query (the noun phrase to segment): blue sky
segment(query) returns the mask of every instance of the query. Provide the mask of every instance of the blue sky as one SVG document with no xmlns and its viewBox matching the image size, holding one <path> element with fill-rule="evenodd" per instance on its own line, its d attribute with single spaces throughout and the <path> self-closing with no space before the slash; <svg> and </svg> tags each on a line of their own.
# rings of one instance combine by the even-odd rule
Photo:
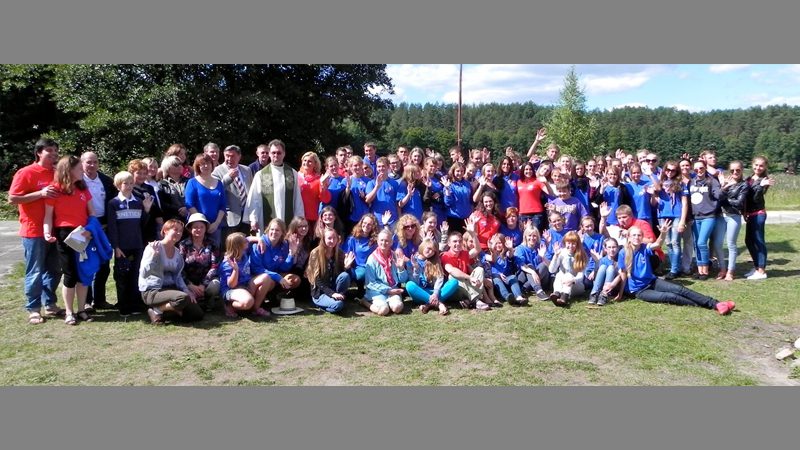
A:
<svg viewBox="0 0 800 450">
<path fill-rule="evenodd" d="M 578 65 L 576 70 L 586 95 L 588 109 L 611 109 L 623 106 L 672 107 L 693 112 L 779 104 L 800 105 L 800 64 L 788 65 L 711 64 L 699 65 L 666 65 L 662 64 L 640 65 L 611 64 L 605 65 Z M 556 104 L 569 65 L 465 65 L 463 71 L 463 100 L 465 104 L 496 102 L 503 103 L 532 101 L 538 104 Z M 458 64 L 421 65 L 388 65 L 387 72 L 395 85 L 395 95 L 387 97 L 398 103 L 404 101 L 414 103 L 456 103 L 458 98 Z"/>
</svg>

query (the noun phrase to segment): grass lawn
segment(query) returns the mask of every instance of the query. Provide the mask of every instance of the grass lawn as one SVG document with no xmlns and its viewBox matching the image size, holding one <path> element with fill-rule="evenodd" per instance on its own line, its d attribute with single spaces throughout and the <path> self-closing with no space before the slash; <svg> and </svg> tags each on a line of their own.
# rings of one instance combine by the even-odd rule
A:
<svg viewBox="0 0 800 450">
<path fill-rule="evenodd" d="M 0 385 L 529 385 L 717 385 L 798 384 L 799 371 L 790 372 L 789 363 L 776 361 L 772 355 L 800 337 L 800 255 L 800 225 L 768 226 L 770 278 L 762 282 L 680 281 L 699 291 L 738 303 L 732 316 L 722 317 L 706 309 L 648 304 L 634 299 L 609 305 L 600 310 L 587 310 L 582 299 L 567 310 L 534 300 L 530 307 L 478 312 L 453 308 L 451 316 L 423 315 L 407 303 L 406 314 L 377 318 L 357 304 L 350 304 L 342 317 L 311 310 L 299 315 L 261 321 L 244 318 L 233 322 L 217 311 L 195 326 L 152 327 L 143 316 L 125 321 L 115 312 L 100 311 L 93 322 L 70 327 L 55 318 L 35 327 L 27 324 L 20 294 L 22 271 L 21 263 L 0 288 Z M 738 278 L 748 269 L 746 251 L 739 258 Z M 109 297 L 113 303 L 113 284 L 109 284 Z M 308 307 L 308 300 L 298 300 L 299 306 Z"/>
</svg>

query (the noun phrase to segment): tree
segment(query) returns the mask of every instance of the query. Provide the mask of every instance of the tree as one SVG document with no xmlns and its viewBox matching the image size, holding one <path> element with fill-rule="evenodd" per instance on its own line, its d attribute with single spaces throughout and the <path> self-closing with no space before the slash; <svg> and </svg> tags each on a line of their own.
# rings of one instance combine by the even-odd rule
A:
<svg viewBox="0 0 800 450">
<path fill-rule="evenodd" d="M 75 152 L 88 145 L 93 146 L 106 166 L 115 170 L 133 158 L 148 155 L 159 157 L 170 144 L 178 142 L 188 145 L 191 153 L 198 153 L 205 143 L 213 141 L 222 146 L 236 144 L 245 150 L 245 159 L 252 158 L 255 147 L 276 137 L 286 142 L 288 160 L 294 162 L 303 152 L 323 146 L 334 148 L 346 142 L 341 124 L 348 119 L 369 134 L 381 134 L 381 123 L 373 119 L 372 111 L 389 107 L 391 102 L 380 97 L 380 92 L 394 92 L 384 65 L 138 65 L 63 65 L 41 66 L 41 70 L 53 74 L 41 85 L 60 111 L 71 116 L 76 127 L 62 127 L 53 131 L 64 149 Z"/>
<path fill-rule="evenodd" d="M 573 65 L 564 78 L 564 87 L 560 92 L 560 99 L 558 104 L 551 114 L 545 125 L 547 129 L 548 143 L 556 143 L 563 153 L 585 160 L 593 155 L 595 148 L 595 138 L 597 127 L 595 119 L 586 112 L 586 99 L 583 91 L 579 85 L 579 80 Z"/>
</svg>

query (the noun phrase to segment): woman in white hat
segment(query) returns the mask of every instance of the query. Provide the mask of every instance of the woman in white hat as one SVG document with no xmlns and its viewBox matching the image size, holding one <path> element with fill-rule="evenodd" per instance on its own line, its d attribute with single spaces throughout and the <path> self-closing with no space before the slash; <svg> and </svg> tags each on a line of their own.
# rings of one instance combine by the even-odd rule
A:
<svg viewBox="0 0 800 450">
<path fill-rule="evenodd" d="M 199 303 L 208 311 L 212 311 L 220 290 L 220 282 L 218 274 L 218 257 L 219 251 L 206 234 L 209 223 L 204 214 L 196 212 L 189 217 L 186 228 L 189 232 L 189 237 L 180 242 L 178 248 L 184 259 L 184 272 L 185 280 L 189 290 L 193 292 Z"/>
<path fill-rule="evenodd" d="M 374 313 L 386 317 L 390 312 L 401 313 L 404 307 L 401 295 L 405 292 L 400 285 L 408 280 L 408 273 L 405 266 L 407 259 L 404 255 L 398 256 L 391 250 L 393 237 L 391 231 L 384 229 L 378 235 L 378 247 L 369 257 L 366 264 L 366 273 L 365 277 L 366 285 L 366 299 L 370 304 L 370 310 Z"/>
</svg>

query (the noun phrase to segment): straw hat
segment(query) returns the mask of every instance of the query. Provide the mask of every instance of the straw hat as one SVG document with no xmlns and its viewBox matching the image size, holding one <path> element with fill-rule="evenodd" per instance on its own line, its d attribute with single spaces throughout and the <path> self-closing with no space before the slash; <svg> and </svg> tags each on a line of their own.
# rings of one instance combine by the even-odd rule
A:
<svg viewBox="0 0 800 450">
<path fill-rule="evenodd" d="M 209 222 L 203 213 L 194 213 L 190 215 L 186 224 L 186 228 L 190 228 L 192 223 L 197 221 L 204 222 L 208 228 L 209 224 L 210 226 Z"/>
<path fill-rule="evenodd" d="M 279 307 L 275 307 L 271 308 L 272 313 L 278 315 L 291 315 L 305 311 L 302 308 L 296 307 L 295 303 L 294 298 L 281 298 Z"/>
</svg>

